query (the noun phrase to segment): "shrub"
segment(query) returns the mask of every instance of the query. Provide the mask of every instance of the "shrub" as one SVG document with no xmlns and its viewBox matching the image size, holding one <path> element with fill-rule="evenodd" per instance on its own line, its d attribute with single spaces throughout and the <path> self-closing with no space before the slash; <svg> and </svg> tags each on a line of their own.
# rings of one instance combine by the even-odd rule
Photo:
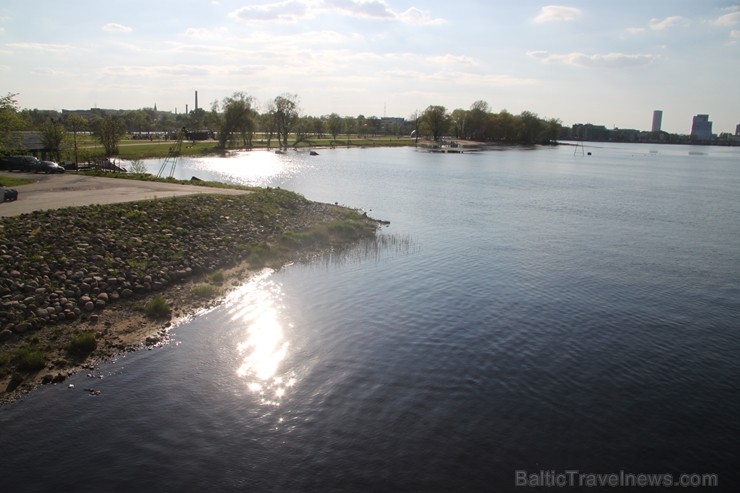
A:
<svg viewBox="0 0 740 493">
<path fill-rule="evenodd" d="M 222 270 L 219 270 L 210 275 L 209 279 L 212 283 L 217 284 L 222 284 L 224 281 L 224 274 Z"/>
<path fill-rule="evenodd" d="M 46 366 L 46 356 L 44 352 L 39 349 L 28 347 L 21 347 L 16 351 L 14 360 L 18 369 L 22 371 L 38 371 Z"/>
<path fill-rule="evenodd" d="M 191 292 L 195 297 L 205 299 L 212 298 L 217 295 L 219 290 L 215 286 L 208 284 L 200 284 L 193 286 Z"/>
<path fill-rule="evenodd" d="M 67 349 L 71 354 L 79 356 L 85 356 L 92 352 L 96 347 L 97 343 L 95 334 L 91 332 L 84 332 L 74 336 L 67 345 Z"/>
<path fill-rule="evenodd" d="M 170 319 L 172 310 L 171 308 L 162 295 L 155 295 L 144 307 L 145 312 L 149 317 L 157 319 Z"/>
</svg>

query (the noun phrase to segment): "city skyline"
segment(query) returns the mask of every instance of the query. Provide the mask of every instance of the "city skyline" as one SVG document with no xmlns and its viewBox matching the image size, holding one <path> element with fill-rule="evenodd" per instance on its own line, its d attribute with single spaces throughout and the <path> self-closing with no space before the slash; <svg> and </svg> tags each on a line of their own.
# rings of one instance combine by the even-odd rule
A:
<svg viewBox="0 0 740 493">
<path fill-rule="evenodd" d="M 650 130 L 653 109 L 662 109 L 662 131 L 689 135 L 694 115 L 710 114 L 716 133 L 733 132 L 740 121 L 740 104 L 734 96 L 740 73 L 740 4 L 722 1 L 694 2 L 684 1 L 626 2 L 608 5 L 577 1 L 554 5 L 543 2 L 492 2 L 462 1 L 457 3 L 367 0 L 203 1 L 102 3 L 93 1 L 28 3 L 12 0 L 0 7 L 0 84 L 4 93 L 17 93 L 20 107 L 55 110 L 100 108 L 133 109 L 156 106 L 161 110 L 184 112 L 186 104 L 193 109 L 193 92 L 198 89 L 203 109 L 239 90 L 255 97 L 260 107 L 283 92 L 298 94 L 303 112 L 314 116 L 335 112 L 343 116 L 408 116 L 431 105 L 468 109 L 474 101 L 485 100 L 494 113 L 504 109 L 516 114 L 528 109 L 543 118 L 559 118 L 566 127 L 579 123 L 601 124 L 610 127 Z"/>
</svg>

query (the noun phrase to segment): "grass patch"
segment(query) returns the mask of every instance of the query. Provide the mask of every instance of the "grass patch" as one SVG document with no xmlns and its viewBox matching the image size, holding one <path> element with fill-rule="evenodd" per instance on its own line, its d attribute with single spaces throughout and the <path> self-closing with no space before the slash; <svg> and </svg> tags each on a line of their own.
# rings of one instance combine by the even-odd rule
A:
<svg viewBox="0 0 740 493">
<path fill-rule="evenodd" d="M 33 180 L 25 178 L 18 178 L 11 176 L 2 175 L 0 178 L 0 186 L 13 187 L 33 183 Z"/>
<path fill-rule="evenodd" d="M 191 294 L 197 298 L 204 299 L 209 299 L 214 298 L 220 294 L 220 289 L 210 284 L 202 283 L 203 284 L 198 284 L 192 287 Z"/>
<path fill-rule="evenodd" d="M 18 370 L 32 372 L 40 370 L 46 366 L 46 355 L 42 350 L 26 346 L 17 349 L 14 356 L 13 360 Z"/>
<path fill-rule="evenodd" d="M 217 270 L 216 272 L 212 273 L 209 277 L 209 281 L 214 284 L 220 285 L 223 284 L 224 280 L 224 274 L 222 270 Z"/>
<path fill-rule="evenodd" d="M 91 332 L 84 332 L 76 335 L 71 339 L 67 346 L 67 349 L 70 354 L 80 357 L 84 357 L 91 353 L 96 348 L 97 344 L 95 334 Z"/>
<path fill-rule="evenodd" d="M 158 319 L 168 319 L 171 317 L 172 309 L 171 308 L 162 295 L 155 295 L 144 307 L 145 314 L 151 318 Z"/>
</svg>

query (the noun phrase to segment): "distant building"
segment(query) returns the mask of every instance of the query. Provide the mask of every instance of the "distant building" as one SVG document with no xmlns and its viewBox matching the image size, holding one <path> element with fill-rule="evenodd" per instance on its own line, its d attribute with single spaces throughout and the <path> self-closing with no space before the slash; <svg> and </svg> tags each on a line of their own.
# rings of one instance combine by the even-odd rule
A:
<svg viewBox="0 0 740 493">
<path fill-rule="evenodd" d="M 709 119 L 709 116 L 705 114 L 700 114 L 693 117 L 692 127 L 691 132 L 691 138 L 694 140 L 705 140 L 709 141 L 712 137 L 712 123 Z"/>
<path fill-rule="evenodd" d="M 654 132 L 661 132 L 662 118 L 663 113 L 662 110 L 654 110 L 653 115 L 651 131 Z"/>
<path fill-rule="evenodd" d="M 736 136 L 740 137 L 740 125 L 739 123 L 736 127 L 736 131 L 735 136 Z"/>
</svg>

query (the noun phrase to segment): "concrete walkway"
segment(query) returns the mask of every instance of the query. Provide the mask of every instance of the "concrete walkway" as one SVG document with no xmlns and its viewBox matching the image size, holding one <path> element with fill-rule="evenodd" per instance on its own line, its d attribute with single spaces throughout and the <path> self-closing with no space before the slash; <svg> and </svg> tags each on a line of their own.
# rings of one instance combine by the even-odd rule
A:
<svg viewBox="0 0 740 493">
<path fill-rule="evenodd" d="M 156 182 L 87 176 L 69 172 L 57 175 L 27 174 L 0 172 L 0 176 L 11 176 L 29 178 L 35 181 L 31 184 L 12 187 L 18 191 L 18 201 L 0 203 L 0 216 L 12 216 L 39 210 L 54 209 L 84 205 L 117 203 L 196 194 L 211 193 L 235 195 L 249 193 L 245 191 Z"/>
</svg>

